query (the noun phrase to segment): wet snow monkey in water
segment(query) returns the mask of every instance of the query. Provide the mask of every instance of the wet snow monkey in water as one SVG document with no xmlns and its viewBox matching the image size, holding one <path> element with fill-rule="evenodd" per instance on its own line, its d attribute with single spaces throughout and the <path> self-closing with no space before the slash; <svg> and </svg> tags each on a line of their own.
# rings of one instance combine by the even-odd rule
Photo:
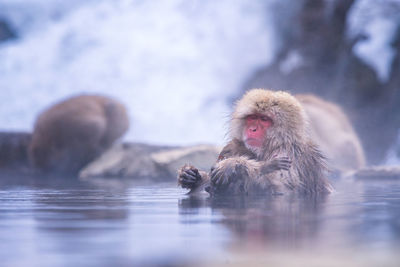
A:
<svg viewBox="0 0 400 267">
<path fill-rule="evenodd" d="M 72 97 L 53 106 L 41 113 L 38 117 L 35 124 L 31 143 L 29 149 L 29 154 L 30 160 L 33 166 L 43 171 L 72 174 L 76 174 L 79 170 L 105 150 L 111 146 L 113 142 L 124 134 L 130 125 L 125 107 L 117 101 L 108 97 L 97 95 L 79 95 L 81 96 Z"/>
<path fill-rule="evenodd" d="M 332 188 L 326 177 L 325 161 L 317 146 L 310 139 L 308 135 L 308 126 L 304 109 L 295 97 L 285 92 L 259 89 L 254 89 L 249 91 L 237 102 L 236 107 L 231 117 L 230 128 L 231 141 L 224 147 L 210 173 L 200 171 L 193 166 L 185 165 L 178 172 L 178 183 L 184 188 L 191 189 L 190 194 L 205 189 L 212 195 L 229 194 L 279 194 L 293 192 L 302 194 L 323 193 L 331 192 Z"/>
</svg>

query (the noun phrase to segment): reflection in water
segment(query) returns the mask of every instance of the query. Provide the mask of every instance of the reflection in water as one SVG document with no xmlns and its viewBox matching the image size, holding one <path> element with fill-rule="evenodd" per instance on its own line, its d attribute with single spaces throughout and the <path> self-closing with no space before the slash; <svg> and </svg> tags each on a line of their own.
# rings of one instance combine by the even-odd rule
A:
<svg viewBox="0 0 400 267">
<path fill-rule="evenodd" d="M 238 243 L 242 245 L 259 246 L 268 246 L 272 244 L 275 246 L 281 246 L 285 248 L 295 248 L 306 242 L 313 240 L 318 233 L 321 222 L 319 220 L 323 211 L 326 200 L 324 196 L 307 197 L 289 196 L 278 195 L 280 196 L 258 197 L 226 197 L 214 199 L 210 199 L 205 202 L 201 202 L 201 200 L 191 197 L 180 202 L 181 213 L 186 214 L 202 206 L 209 206 L 214 213 L 218 213 L 223 215 L 220 222 L 233 232 L 236 237 Z"/>
<path fill-rule="evenodd" d="M 111 265 L 188 265 L 216 261 L 226 262 L 242 254 L 250 255 L 255 251 L 277 258 L 278 262 L 291 257 L 300 251 L 307 251 L 313 255 L 327 255 L 327 259 L 334 259 L 343 253 L 357 253 L 368 262 L 386 264 L 398 259 L 396 252 L 400 247 L 400 183 L 375 182 L 355 183 L 340 181 L 336 183 L 337 193 L 324 197 L 273 196 L 267 197 L 229 197 L 213 199 L 206 197 L 190 197 L 174 183 L 162 184 L 132 184 L 114 180 L 92 183 L 82 182 L 72 178 L 2 177 L 0 184 L 0 257 L 4 266 Z M 282 252 L 287 256 L 281 257 Z"/>
</svg>

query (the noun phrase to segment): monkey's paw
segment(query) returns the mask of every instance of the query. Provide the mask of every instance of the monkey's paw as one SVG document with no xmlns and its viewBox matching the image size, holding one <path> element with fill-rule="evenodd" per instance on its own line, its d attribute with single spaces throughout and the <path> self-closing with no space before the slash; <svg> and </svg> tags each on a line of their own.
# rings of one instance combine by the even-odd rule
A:
<svg viewBox="0 0 400 267">
<path fill-rule="evenodd" d="M 292 161 L 288 158 L 290 157 L 276 157 L 267 163 L 262 166 L 261 170 L 262 174 L 266 174 L 270 173 L 274 171 L 280 170 L 284 170 L 288 171 L 290 169 Z"/>
<path fill-rule="evenodd" d="M 197 185 L 201 183 L 202 178 L 198 170 L 198 169 L 193 166 L 189 165 L 185 165 L 179 170 L 178 171 L 178 184 L 183 188 L 193 189 L 193 188 L 197 187 Z"/>
</svg>

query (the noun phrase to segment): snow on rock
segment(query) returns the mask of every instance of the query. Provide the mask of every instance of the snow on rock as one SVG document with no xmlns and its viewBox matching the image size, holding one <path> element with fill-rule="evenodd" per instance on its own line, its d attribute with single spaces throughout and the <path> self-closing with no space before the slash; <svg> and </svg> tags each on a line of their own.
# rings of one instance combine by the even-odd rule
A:
<svg viewBox="0 0 400 267">
<path fill-rule="evenodd" d="M 382 83 L 387 82 L 391 69 L 391 65 L 395 55 L 395 52 L 391 44 L 400 20 L 400 0 L 359 0 L 355 2 L 349 15 L 348 24 L 348 34 L 351 39 L 359 35 L 363 35 L 366 37 L 357 42 L 353 49 L 353 53 L 374 69 Z"/>
<path fill-rule="evenodd" d="M 381 18 L 377 18 L 369 23 L 366 27 L 366 33 L 368 37 L 367 39 L 359 42 L 355 45 L 353 52 L 375 70 L 381 82 L 384 83 L 388 81 L 390 74 L 392 62 L 396 54 L 395 49 L 391 46 L 392 40 L 397 28 L 397 23 L 391 19 Z"/>
</svg>

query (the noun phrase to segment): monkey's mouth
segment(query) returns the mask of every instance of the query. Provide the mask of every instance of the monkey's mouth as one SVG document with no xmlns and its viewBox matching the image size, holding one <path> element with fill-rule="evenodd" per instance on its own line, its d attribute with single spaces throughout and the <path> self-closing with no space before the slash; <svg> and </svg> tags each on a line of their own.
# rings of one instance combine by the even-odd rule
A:
<svg viewBox="0 0 400 267">
<path fill-rule="evenodd" d="M 262 140 L 258 138 L 247 138 L 245 141 L 245 142 L 248 146 L 255 147 L 255 148 L 262 147 L 263 143 L 263 140 Z"/>
</svg>

